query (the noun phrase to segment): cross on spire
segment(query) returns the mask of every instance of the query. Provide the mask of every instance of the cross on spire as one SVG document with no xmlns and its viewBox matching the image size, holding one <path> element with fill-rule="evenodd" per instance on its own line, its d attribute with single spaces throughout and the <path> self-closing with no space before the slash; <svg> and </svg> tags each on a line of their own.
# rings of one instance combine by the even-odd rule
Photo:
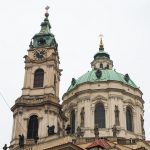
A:
<svg viewBox="0 0 150 150">
<path fill-rule="evenodd" d="M 50 7 L 48 6 L 46 6 L 45 9 L 46 11 L 45 16 L 48 17 L 49 15 L 48 11 Z"/>
<path fill-rule="evenodd" d="M 45 7 L 46 12 L 47 14 L 50 7 L 48 6 Z"/>
<path fill-rule="evenodd" d="M 100 34 L 99 37 L 100 37 L 100 41 L 99 50 L 104 50 L 103 38 L 103 34 Z"/>
</svg>

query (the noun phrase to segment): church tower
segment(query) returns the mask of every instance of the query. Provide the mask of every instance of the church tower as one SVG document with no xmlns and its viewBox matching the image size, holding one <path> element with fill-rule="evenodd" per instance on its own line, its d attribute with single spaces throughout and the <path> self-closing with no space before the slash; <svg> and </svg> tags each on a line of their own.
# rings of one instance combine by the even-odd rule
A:
<svg viewBox="0 0 150 150">
<path fill-rule="evenodd" d="M 59 85 L 61 73 L 62 69 L 59 69 L 59 64 L 58 45 L 53 34 L 51 32 L 51 26 L 48 18 L 49 16 L 48 11 L 49 7 L 46 7 L 45 19 L 41 24 L 41 28 L 40 32 L 34 35 L 29 45 L 28 54 L 24 56 L 25 60 L 25 67 L 24 84 L 22 90 L 22 95 L 16 100 L 14 105 L 11 109 L 13 113 L 13 127 L 11 145 L 11 149 L 18 149 L 20 142 L 20 137 L 24 137 L 24 145 L 32 145 L 38 141 L 38 143 L 43 142 L 51 135 L 54 136 L 60 136 L 63 127 L 63 123 L 64 117 L 61 111 L 61 106 L 59 103 Z"/>
</svg>

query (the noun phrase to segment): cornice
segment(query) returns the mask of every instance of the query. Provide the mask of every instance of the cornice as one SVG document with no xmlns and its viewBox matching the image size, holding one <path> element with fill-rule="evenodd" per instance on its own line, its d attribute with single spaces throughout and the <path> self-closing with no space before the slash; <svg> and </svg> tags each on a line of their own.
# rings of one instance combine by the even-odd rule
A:
<svg viewBox="0 0 150 150">
<path fill-rule="evenodd" d="M 54 102 L 55 101 L 50 99 L 55 99 L 54 97 L 48 96 L 47 97 L 37 98 L 25 98 L 21 97 L 17 99 L 14 106 L 12 106 L 11 111 L 12 111 L 14 112 L 17 108 L 22 107 L 26 108 L 27 107 L 38 107 L 46 105 L 54 106 L 61 109 L 62 106 L 58 103 Z"/>
<path fill-rule="evenodd" d="M 108 89 L 88 89 L 77 92 L 76 92 L 67 99 L 63 101 L 63 103 L 67 103 L 66 102 L 76 98 L 80 95 L 82 94 L 89 93 L 87 94 L 91 93 L 95 93 L 106 92 L 113 92 L 111 91 L 115 92 L 113 91 L 117 92 L 120 92 L 121 94 L 128 95 L 134 99 L 135 99 L 139 100 L 143 105 L 144 101 L 142 98 L 142 97 L 135 95 L 125 91 L 124 89 L 110 88 L 106 88 Z"/>
<path fill-rule="evenodd" d="M 63 98 L 67 95 L 68 95 L 73 92 L 79 89 L 80 86 L 85 85 L 90 85 L 99 84 L 97 85 L 101 84 L 105 84 L 109 85 L 111 83 L 117 83 L 121 85 L 122 86 L 132 89 L 134 91 L 135 91 L 139 92 L 142 96 L 143 94 L 141 90 L 137 88 L 133 88 L 133 87 L 123 83 L 120 81 L 108 80 L 110 81 L 102 81 L 90 82 L 86 82 L 79 84 L 73 89 L 72 89 L 69 91 L 68 91 L 65 93 L 64 94 L 62 98 Z M 118 88 L 114 88 L 112 89 L 116 89 Z M 95 89 L 90 89 L 93 90 Z"/>
<path fill-rule="evenodd" d="M 26 55 L 24 56 L 25 60 L 24 62 L 27 63 L 34 63 L 39 64 L 44 63 L 48 61 L 54 61 L 56 63 L 57 62 L 56 57 L 57 56 L 52 55 L 42 60 L 35 60 L 30 58 L 30 57 Z"/>
</svg>

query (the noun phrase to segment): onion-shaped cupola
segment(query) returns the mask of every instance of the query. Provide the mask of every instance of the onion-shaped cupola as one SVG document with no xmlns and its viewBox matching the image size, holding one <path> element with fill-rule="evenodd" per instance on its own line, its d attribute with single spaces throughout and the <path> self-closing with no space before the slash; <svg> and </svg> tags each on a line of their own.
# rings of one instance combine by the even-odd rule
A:
<svg viewBox="0 0 150 150">
<path fill-rule="evenodd" d="M 49 8 L 48 6 L 44 9 L 46 9 L 45 18 L 43 22 L 41 24 L 41 28 L 40 32 L 34 35 L 29 46 L 31 48 L 37 48 L 46 47 L 53 48 L 57 49 L 58 44 L 57 43 L 54 36 L 51 32 L 51 30 L 50 32 L 51 26 L 48 18 L 49 16 L 48 10 Z"/>
<path fill-rule="evenodd" d="M 111 61 L 110 59 L 110 55 L 106 52 L 104 50 L 104 46 L 103 42 L 102 35 L 100 35 L 100 39 L 99 52 L 98 52 L 94 55 L 94 59 L 91 64 L 92 68 L 95 69 L 112 69 L 113 65 L 112 59 Z"/>
</svg>

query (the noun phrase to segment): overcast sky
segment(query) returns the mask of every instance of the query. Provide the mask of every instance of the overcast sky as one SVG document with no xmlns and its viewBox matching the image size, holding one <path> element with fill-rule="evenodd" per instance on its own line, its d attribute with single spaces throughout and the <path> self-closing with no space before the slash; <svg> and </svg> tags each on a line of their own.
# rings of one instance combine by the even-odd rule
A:
<svg viewBox="0 0 150 150">
<path fill-rule="evenodd" d="M 9 144 L 11 137 L 12 123 L 13 117 L 11 112 L 9 107 L 13 106 L 17 97 L 21 96 L 21 90 L 23 86 L 24 74 L 24 61 L 23 56 L 27 54 L 27 50 L 31 39 L 35 33 L 39 32 L 40 28 L 40 25 L 44 18 L 45 6 L 49 5 L 50 7 L 49 13 L 50 15 L 49 19 L 52 27 L 51 31 L 55 36 L 58 43 L 58 47 L 60 59 L 60 68 L 63 69 L 61 79 L 60 98 L 70 85 L 71 79 L 73 77 L 77 78 L 87 71 L 91 69 L 90 64 L 93 59 L 94 54 L 98 52 L 99 40 L 99 34 L 103 32 L 105 49 L 110 55 L 114 63 L 114 67 L 116 71 L 124 74 L 128 73 L 133 81 L 138 85 L 143 93 L 143 98 L 145 101 L 145 117 L 144 115 L 145 122 L 146 138 L 150 140 L 150 101 L 149 97 L 150 89 L 150 66 L 149 68 L 150 60 L 150 36 L 150 0 L 23 0 L 6 0 L 4 1 L 0 0 L 0 20 L 1 18 L 0 28 L 0 91 L 9 105 L 8 107 L 0 94 L 0 148 L 2 148 L 5 143 Z"/>
</svg>

